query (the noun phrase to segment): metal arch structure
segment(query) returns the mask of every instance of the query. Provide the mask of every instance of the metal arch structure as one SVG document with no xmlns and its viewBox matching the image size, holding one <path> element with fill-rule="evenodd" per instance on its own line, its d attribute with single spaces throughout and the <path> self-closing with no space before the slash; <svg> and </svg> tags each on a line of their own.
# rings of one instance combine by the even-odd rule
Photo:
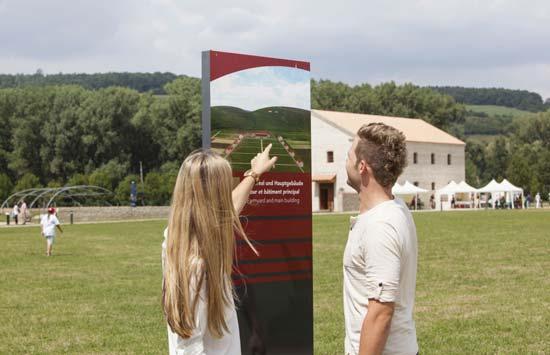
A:
<svg viewBox="0 0 550 355">
<path fill-rule="evenodd" d="M 9 196 L 5 199 L 0 207 L 2 209 L 3 209 L 9 206 L 9 203 L 12 199 L 16 201 L 15 203 L 18 203 L 23 200 L 29 197 L 33 197 L 47 191 L 51 190 L 51 188 L 30 188 L 32 189 L 27 189 L 16 192 Z"/>
<path fill-rule="evenodd" d="M 49 193 L 53 193 L 56 189 L 57 188 L 52 188 L 48 189 L 44 189 L 46 190 L 42 192 L 37 195 L 32 201 L 29 205 L 29 208 L 32 208 L 36 202 L 40 200 L 41 198 Z"/>
<path fill-rule="evenodd" d="M 113 195 L 113 192 L 107 189 L 93 185 L 78 185 L 74 186 L 68 186 L 56 188 L 38 188 L 28 189 L 16 192 L 6 198 L 0 207 L 1 210 L 9 206 L 10 201 L 13 201 L 12 205 L 20 202 L 31 197 L 32 201 L 28 206 L 29 209 L 34 208 L 36 203 L 42 200 L 47 202 L 44 208 L 48 208 L 58 198 L 69 198 L 78 203 L 75 198 L 82 197 L 96 197 L 100 196 Z"/>
<path fill-rule="evenodd" d="M 51 197 L 46 205 L 47 209 L 55 199 L 60 196 L 72 198 L 77 197 L 92 197 L 96 196 L 109 195 L 114 193 L 107 189 L 98 186 L 90 185 L 80 185 L 78 186 L 71 186 L 59 188 Z"/>
</svg>

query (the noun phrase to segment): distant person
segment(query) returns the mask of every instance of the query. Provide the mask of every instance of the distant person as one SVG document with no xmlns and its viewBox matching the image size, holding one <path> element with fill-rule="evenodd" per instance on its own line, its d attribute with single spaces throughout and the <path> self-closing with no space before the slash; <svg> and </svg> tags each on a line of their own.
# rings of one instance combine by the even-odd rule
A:
<svg viewBox="0 0 550 355">
<path fill-rule="evenodd" d="M 56 235 L 56 227 L 62 234 L 63 232 L 59 221 L 56 216 L 56 212 L 55 208 L 51 207 L 47 209 L 47 214 L 42 217 L 41 222 L 42 232 L 42 236 L 45 237 L 47 243 L 46 252 L 47 257 L 52 255 L 52 248 L 55 241 Z"/>
<path fill-rule="evenodd" d="M 432 194 L 430 197 L 429 201 L 430 207 L 431 209 L 435 209 L 436 206 L 435 201 L 435 196 Z"/>
<path fill-rule="evenodd" d="M 137 186 L 135 182 L 136 181 L 131 181 L 130 190 L 130 201 L 131 207 L 136 207 L 137 199 Z"/>
<path fill-rule="evenodd" d="M 410 204 L 410 209 L 416 209 L 416 196 L 413 196 L 411 201 Z"/>
<path fill-rule="evenodd" d="M 401 131 L 381 123 L 372 123 L 359 128 L 347 155 L 346 168 L 348 179 L 347 183 L 359 193 L 360 213 L 351 225 L 343 257 L 344 293 L 345 354 L 417 354 L 418 348 L 413 312 L 415 297 L 417 262 L 417 241 L 416 228 L 410 211 L 402 200 L 393 196 L 390 190 L 407 164 L 407 154 L 405 137 Z"/>
<path fill-rule="evenodd" d="M 531 195 L 529 192 L 526 197 L 526 202 L 525 200 L 526 208 L 529 208 L 530 206 L 531 201 L 532 201 Z"/>
<path fill-rule="evenodd" d="M 539 192 L 537 192 L 537 194 L 535 196 L 535 208 L 541 208 L 541 197 Z"/>
<path fill-rule="evenodd" d="M 27 205 L 25 201 L 22 201 L 20 210 L 20 214 L 22 218 L 23 225 L 25 225 L 27 221 L 28 216 L 28 212 Z"/>
<path fill-rule="evenodd" d="M 525 197 L 524 195 L 521 195 L 519 196 L 520 208 L 525 208 Z"/>
<path fill-rule="evenodd" d="M 12 218 L 13 218 L 16 225 L 18 225 L 18 217 L 20 213 L 20 209 L 18 204 L 16 203 L 13 208 L 11 214 Z"/>
<path fill-rule="evenodd" d="M 506 208 L 511 209 L 512 207 L 512 193 L 505 193 L 505 197 L 506 199 L 505 204 L 506 202 Z"/>
<path fill-rule="evenodd" d="M 235 233 L 241 236 L 249 245 L 255 251 L 245 234 L 238 215 L 247 202 L 251 190 L 262 174 L 270 170 L 275 163 L 276 157 L 269 159 L 271 144 L 251 161 L 251 169 L 244 173 L 244 178 L 234 190 L 231 165 L 223 157 L 211 150 L 198 151 L 188 156 L 182 164 L 173 190 L 171 211 L 163 245 L 163 291 L 162 300 L 164 313 L 168 326 L 169 354 L 241 354 L 241 348 L 237 316 L 233 297 L 234 291 L 232 280 L 234 253 L 236 246 Z"/>
<path fill-rule="evenodd" d="M 475 193 L 474 196 L 474 208 L 479 209 L 480 207 L 480 198 L 479 194 Z"/>
<path fill-rule="evenodd" d="M 451 204 L 451 208 L 454 209 L 456 204 L 455 196 L 453 195 L 452 194 Z"/>
</svg>

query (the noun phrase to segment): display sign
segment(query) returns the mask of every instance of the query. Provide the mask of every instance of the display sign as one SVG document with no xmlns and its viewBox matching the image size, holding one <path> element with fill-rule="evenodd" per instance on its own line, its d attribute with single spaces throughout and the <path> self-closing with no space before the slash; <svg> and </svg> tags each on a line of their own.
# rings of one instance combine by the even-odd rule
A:
<svg viewBox="0 0 550 355">
<path fill-rule="evenodd" d="M 203 145 L 219 152 L 231 163 L 236 185 L 242 178 L 243 172 L 249 169 L 251 159 L 271 143 L 271 154 L 278 157 L 275 167 L 256 184 L 241 215 L 241 220 L 248 237 L 252 240 L 260 255 L 256 256 L 243 241 L 238 241 L 236 271 L 233 276 L 239 298 L 237 302 L 242 350 L 243 354 L 313 354 L 312 238 L 311 197 L 310 66 L 307 62 L 212 51 L 205 51 L 203 55 L 202 95 L 203 103 Z"/>
</svg>

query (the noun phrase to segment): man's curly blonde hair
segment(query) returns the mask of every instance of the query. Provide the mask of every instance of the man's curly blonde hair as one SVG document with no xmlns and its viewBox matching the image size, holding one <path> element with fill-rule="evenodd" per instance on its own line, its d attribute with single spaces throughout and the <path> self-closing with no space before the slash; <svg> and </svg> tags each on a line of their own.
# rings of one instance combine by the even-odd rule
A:
<svg viewBox="0 0 550 355">
<path fill-rule="evenodd" d="M 361 127 L 357 133 L 359 140 L 355 151 L 357 158 L 357 165 L 361 160 L 365 160 L 370 167 L 377 182 L 384 187 L 389 187 L 393 186 L 404 169 L 407 165 L 407 151 L 404 133 L 392 127 L 382 123 L 370 123 Z"/>
</svg>

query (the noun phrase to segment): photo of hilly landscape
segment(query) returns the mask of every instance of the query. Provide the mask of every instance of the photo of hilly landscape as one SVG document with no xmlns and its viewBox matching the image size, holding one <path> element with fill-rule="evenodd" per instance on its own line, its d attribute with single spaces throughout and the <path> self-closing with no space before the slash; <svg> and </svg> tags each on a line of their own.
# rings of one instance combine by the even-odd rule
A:
<svg viewBox="0 0 550 355">
<path fill-rule="evenodd" d="M 244 171 L 248 169 L 251 159 L 265 148 L 268 144 L 273 143 L 271 154 L 279 157 L 273 172 L 311 172 L 310 152 L 311 148 L 310 135 L 310 111 L 302 109 L 289 107 L 267 107 L 252 111 L 245 110 L 237 107 L 225 106 L 218 106 L 211 109 L 212 121 L 212 148 L 224 155 L 231 163 L 234 171 Z"/>
</svg>

